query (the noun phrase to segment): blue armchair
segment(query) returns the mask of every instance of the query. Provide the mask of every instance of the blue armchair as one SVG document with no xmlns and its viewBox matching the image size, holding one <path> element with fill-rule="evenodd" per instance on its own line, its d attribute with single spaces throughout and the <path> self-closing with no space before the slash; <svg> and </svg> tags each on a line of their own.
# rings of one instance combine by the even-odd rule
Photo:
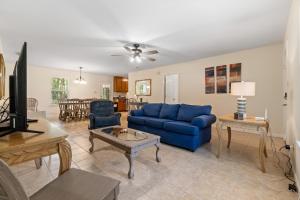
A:
<svg viewBox="0 0 300 200">
<path fill-rule="evenodd" d="M 109 126 L 120 125 L 120 120 L 121 114 L 119 113 L 114 113 L 114 105 L 112 101 L 104 100 L 95 100 L 97 101 L 92 101 L 90 104 L 90 111 L 89 118 L 90 120 L 89 129 L 94 129 Z"/>
</svg>

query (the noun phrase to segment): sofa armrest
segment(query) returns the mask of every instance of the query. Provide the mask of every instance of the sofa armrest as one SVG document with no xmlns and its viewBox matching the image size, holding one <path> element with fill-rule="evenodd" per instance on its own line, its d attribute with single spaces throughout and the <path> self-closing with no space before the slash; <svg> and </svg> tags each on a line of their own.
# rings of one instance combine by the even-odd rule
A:
<svg viewBox="0 0 300 200">
<path fill-rule="evenodd" d="M 89 114 L 90 123 L 88 128 L 91 129 L 95 129 L 95 115 L 92 113 Z"/>
<path fill-rule="evenodd" d="M 191 124 L 196 126 L 200 128 L 204 128 L 209 126 L 213 124 L 216 120 L 216 116 L 211 114 L 212 115 L 203 115 L 193 118 L 192 122 L 191 123 Z"/>
<path fill-rule="evenodd" d="M 141 110 L 131 110 L 130 113 L 131 116 L 143 116 L 144 114 L 143 110 L 139 109 Z"/>
</svg>

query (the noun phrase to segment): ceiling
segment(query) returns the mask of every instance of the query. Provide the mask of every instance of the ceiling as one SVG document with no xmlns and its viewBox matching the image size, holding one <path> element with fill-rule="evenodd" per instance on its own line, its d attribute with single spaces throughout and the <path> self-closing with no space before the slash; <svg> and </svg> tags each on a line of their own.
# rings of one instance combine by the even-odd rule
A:
<svg viewBox="0 0 300 200">
<path fill-rule="evenodd" d="M 42 0 L 38 1 L 34 0 L 21 1 L 17 0 L 0 0 L 0 37 L 2 41 L 5 60 L 13 63 L 17 58 L 16 52 L 20 50 L 23 41 L 28 41 L 28 61 L 31 65 L 78 70 L 79 65 L 83 67 L 85 71 L 108 74 L 125 74 L 131 71 L 192 60 L 199 58 L 207 57 L 282 41 L 283 39 L 291 0 L 150 0 Z M 156 62 L 145 61 L 140 64 L 130 63 L 126 57 L 112 57 L 111 54 L 126 54 L 126 50 L 121 47 L 128 42 L 136 42 L 145 44 L 152 49 L 157 49 L 160 53 L 154 58 L 158 58 Z"/>
</svg>

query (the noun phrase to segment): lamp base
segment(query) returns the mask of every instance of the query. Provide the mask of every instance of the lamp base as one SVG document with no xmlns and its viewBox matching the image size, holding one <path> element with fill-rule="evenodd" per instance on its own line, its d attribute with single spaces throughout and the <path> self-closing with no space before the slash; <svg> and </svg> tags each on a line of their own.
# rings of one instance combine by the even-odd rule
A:
<svg viewBox="0 0 300 200">
<path fill-rule="evenodd" d="M 245 118 L 246 118 L 246 106 L 247 102 L 246 98 L 241 96 L 242 97 L 237 98 L 237 115 L 238 115 L 237 119 L 242 120 Z"/>
<path fill-rule="evenodd" d="M 239 120 L 243 120 L 245 117 L 243 113 L 241 113 L 235 112 L 234 115 L 234 119 Z"/>
</svg>

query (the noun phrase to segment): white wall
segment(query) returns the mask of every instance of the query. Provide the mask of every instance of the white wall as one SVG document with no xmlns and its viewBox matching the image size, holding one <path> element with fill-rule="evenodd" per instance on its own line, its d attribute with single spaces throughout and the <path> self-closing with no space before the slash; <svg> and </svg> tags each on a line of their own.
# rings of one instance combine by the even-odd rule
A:
<svg viewBox="0 0 300 200">
<path fill-rule="evenodd" d="M 179 73 L 179 102 L 191 104 L 211 104 L 213 108 L 213 112 L 217 115 L 232 113 L 236 111 L 236 98 L 228 94 L 205 94 L 205 86 L 204 73 L 205 67 L 215 66 L 242 62 L 242 80 L 256 82 L 256 96 L 247 98 L 248 101 L 247 108 L 249 115 L 264 116 L 264 111 L 266 107 L 269 111 L 269 116 L 274 135 L 283 136 L 282 97 L 283 97 L 282 80 L 282 72 L 283 68 L 282 59 L 282 53 L 283 45 L 280 43 L 259 48 L 246 50 L 228 54 L 182 63 L 146 70 L 129 73 L 129 97 L 134 96 L 135 80 L 148 79 L 152 79 L 152 96 L 144 97 L 150 102 L 163 102 L 164 91 L 163 86 L 164 75 L 175 73 Z"/>
<path fill-rule="evenodd" d="M 110 96 L 112 97 L 113 81 L 113 77 L 108 75 L 102 75 L 82 72 L 84 73 L 82 75 L 87 82 L 87 85 L 83 85 L 72 83 L 79 75 L 79 70 L 74 71 L 33 66 L 28 66 L 27 83 L 28 92 L 27 97 L 33 97 L 39 100 L 39 104 L 38 109 L 47 111 L 47 115 L 57 115 L 58 111 L 58 106 L 53 104 L 51 98 L 51 81 L 53 77 L 66 78 L 69 83 L 69 98 L 91 98 L 93 97 L 100 98 L 100 91 L 103 84 L 111 84 L 111 92 Z M 12 73 L 14 65 L 10 64 L 6 64 L 6 81 L 7 79 L 6 88 L 6 95 L 8 95 L 8 76 Z"/>
<path fill-rule="evenodd" d="M 288 117 L 286 122 L 287 130 L 287 142 L 295 147 L 295 162 L 294 169 L 296 173 L 296 177 L 298 180 L 298 188 L 300 187 L 299 183 L 300 179 L 300 77 L 299 79 L 300 71 L 300 9 L 300 0 L 293 0 L 292 6 L 290 12 L 286 34 L 285 41 L 285 50 L 286 57 L 285 61 L 287 72 L 287 80 L 288 104 L 287 115 Z"/>
</svg>

